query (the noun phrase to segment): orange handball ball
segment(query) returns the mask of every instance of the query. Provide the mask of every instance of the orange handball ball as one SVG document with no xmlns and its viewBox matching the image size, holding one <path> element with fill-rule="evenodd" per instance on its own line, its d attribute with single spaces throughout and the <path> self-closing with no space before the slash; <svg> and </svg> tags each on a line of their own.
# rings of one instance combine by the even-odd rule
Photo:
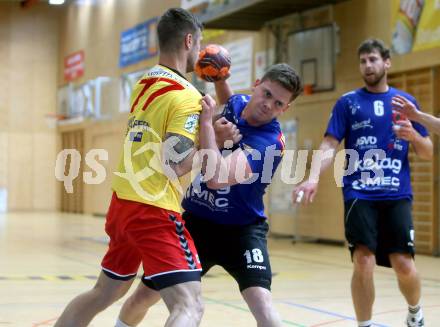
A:
<svg viewBox="0 0 440 327">
<path fill-rule="evenodd" d="M 231 63 L 231 59 L 228 51 L 223 47 L 219 45 L 214 44 L 210 44 L 200 51 L 198 60 L 195 65 L 195 71 L 198 76 L 202 79 L 206 81 L 211 82 L 217 81 L 223 79 L 228 75 Z"/>
</svg>

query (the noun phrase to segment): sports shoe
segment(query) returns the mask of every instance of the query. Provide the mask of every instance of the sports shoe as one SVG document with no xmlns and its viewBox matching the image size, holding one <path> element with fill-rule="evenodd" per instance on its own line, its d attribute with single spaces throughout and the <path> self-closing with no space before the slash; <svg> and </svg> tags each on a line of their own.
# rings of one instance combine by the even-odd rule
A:
<svg viewBox="0 0 440 327">
<path fill-rule="evenodd" d="M 424 327 L 424 319 L 422 315 L 421 319 L 417 320 L 417 318 L 413 315 L 409 313 L 408 314 L 406 322 L 407 326 L 408 327 Z"/>
</svg>

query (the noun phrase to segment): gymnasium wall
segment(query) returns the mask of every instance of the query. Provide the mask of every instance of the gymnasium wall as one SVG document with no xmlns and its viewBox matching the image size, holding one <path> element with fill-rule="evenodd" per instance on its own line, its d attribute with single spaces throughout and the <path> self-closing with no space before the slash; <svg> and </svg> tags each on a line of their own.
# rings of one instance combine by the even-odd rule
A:
<svg viewBox="0 0 440 327">
<path fill-rule="evenodd" d="M 351 0 L 332 6 L 328 16 L 319 16 L 301 22 L 315 24 L 326 23 L 329 18 L 336 23 L 339 28 L 340 51 L 336 58 L 335 75 L 336 84 L 333 91 L 323 92 L 301 97 L 295 101 L 293 108 L 286 113 L 280 120 L 297 119 L 297 144 L 299 149 L 309 148 L 314 149 L 318 148 L 332 108 L 337 98 L 347 91 L 362 85 L 358 67 L 357 48 L 361 41 L 369 37 L 382 38 L 388 45 L 391 40 L 391 3 L 380 0 Z M 148 19 L 159 15 L 167 8 L 178 5 L 181 1 L 146 1 L 136 0 L 130 1 L 130 7 L 124 5 L 122 1 L 112 0 L 97 6 L 68 6 L 61 30 L 58 86 L 64 85 L 62 76 L 63 58 L 69 54 L 79 50 L 85 50 L 85 75 L 74 84 L 79 84 L 99 76 L 117 77 L 126 72 L 134 71 L 152 66 L 158 61 L 155 57 L 123 69 L 118 68 L 119 46 L 120 32 Z M 314 204 L 308 207 L 301 207 L 296 213 L 297 223 L 296 227 L 301 235 L 323 239 L 343 241 L 343 213 L 341 191 L 336 188 L 333 171 L 329 171 L 322 176 L 319 192 Z M 109 160 L 105 163 L 108 179 L 119 157 L 121 135 L 124 129 L 126 115 L 120 115 L 110 122 L 81 125 L 84 141 L 84 151 L 98 146 L 108 150 Z M 440 48 L 427 50 L 394 57 L 391 75 L 398 75 L 406 72 L 440 65 Z M 248 32 L 224 31 L 214 36 L 205 37 L 204 43 L 224 43 L 250 36 L 253 40 L 254 52 L 274 47 L 274 37 L 266 27 L 255 33 Z M 98 185 L 85 185 L 82 194 L 81 210 L 88 213 L 105 213 L 110 195 L 109 179 Z M 282 215 L 271 212 L 269 206 L 269 211 L 272 231 L 293 232 L 293 215 Z M 431 236 L 423 252 L 432 252 L 433 236 Z M 438 220 L 438 212 L 431 211 L 431 221 Z M 289 26 L 290 18 L 285 18 L 285 26 Z M 67 127 L 60 127 L 61 133 Z M 430 171 L 434 171 L 434 165 Z"/>
<path fill-rule="evenodd" d="M 91 79 L 101 76 L 105 76 L 117 78 L 122 74 L 148 68 L 157 63 L 157 57 L 151 58 L 125 68 L 119 68 L 119 51 L 120 33 L 125 30 L 156 16 L 160 16 L 166 9 L 180 5 L 180 1 L 153 1 L 131 0 L 129 7 L 122 1 L 113 0 L 104 2 L 95 6 L 77 6 L 73 4 L 68 6 L 61 30 L 61 40 L 59 64 L 59 87 L 65 85 L 63 73 L 63 58 L 71 53 L 81 50 L 85 52 L 85 70 L 84 75 L 72 83 L 79 85 Z M 106 213 L 111 195 L 110 187 L 112 175 L 118 162 L 122 146 L 123 136 L 126 126 L 127 114 L 123 113 L 115 116 L 110 120 L 97 123 L 89 122 L 77 125 L 60 126 L 59 131 L 66 144 L 73 144 L 67 139 L 80 139 L 82 158 L 90 149 L 105 149 L 108 153 L 108 160 L 99 161 L 105 167 L 106 175 L 104 182 L 94 185 L 83 183 L 80 175 L 84 172 L 92 171 L 82 160 L 79 177 L 74 181 L 74 194 L 66 194 L 61 182 L 58 189 L 60 194 L 61 209 L 65 211 L 90 213 L 102 215 Z M 205 35 L 202 43 L 206 44 L 213 41 L 220 42 L 229 42 L 239 38 L 252 37 L 254 46 L 261 47 L 260 33 L 238 32 L 231 33 L 220 32 L 215 39 L 209 32 Z M 108 94 L 109 98 L 115 94 Z"/>
<path fill-rule="evenodd" d="M 132 0 L 128 1 L 114 0 L 86 2 L 80 5 L 72 3 L 67 6 L 65 16 L 61 28 L 61 39 L 59 63 L 59 86 L 66 84 L 63 77 L 64 57 L 79 50 L 85 50 L 85 72 L 83 77 L 75 81 L 75 85 L 100 76 L 119 77 L 122 73 L 152 66 L 158 61 L 156 57 L 130 66 L 124 69 L 119 69 L 119 51 L 120 33 L 125 30 L 154 17 L 161 15 L 166 9 L 180 5 L 180 0 L 165 0 L 161 1 L 143 0 Z"/>
<path fill-rule="evenodd" d="M 358 0 L 343 2 L 333 6 L 323 20 L 315 19 L 309 19 L 314 23 L 302 27 L 307 28 L 328 24 L 329 20 L 334 21 L 339 28 L 339 53 L 336 57 L 335 74 L 335 87 L 334 91 L 321 92 L 310 95 L 302 95 L 295 102 L 293 107 L 280 120 L 296 119 L 297 123 L 297 143 L 298 149 L 318 149 L 323 137 L 331 111 L 337 99 L 343 94 L 352 89 L 363 85 L 359 74 L 358 61 L 356 53 L 358 45 L 365 39 L 372 36 L 380 38 L 389 44 L 390 38 L 390 8 L 381 0 Z M 331 169 L 321 176 L 318 193 L 312 205 L 298 207 L 292 210 L 295 214 L 289 215 L 275 213 L 271 215 L 272 231 L 278 234 L 293 234 L 297 236 L 336 241 L 344 240 L 343 229 L 343 206 L 341 189 L 336 187 L 335 176 L 340 176 L 341 166 L 335 169 Z M 312 158 L 309 154 L 309 163 Z"/>
<path fill-rule="evenodd" d="M 56 131 L 46 126 L 45 114 L 56 111 L 57 74 L 57 64 L 59 53 L 59 33 L 61 9 L 43 4 L 38 4 L 26 9 L 21 8 L 18 2 L 12 3 L 0 3 L 0 166 L 0 189 L 7 189 L 7 210 L 53 210 L 57 208 L 56 191 L 57 186 L 54 176 L 53 164 L 55 160 L 56 146 Z"/>
<path fill-rule="evenodd" d="M 333 6 L 333 18 L 340 30 L 340 52 L 336 59 L 335 75 L 336 87 L 334 92 L 324 92 L 301 97 L 295 102 L 294 110 L 285 114 L 284 119 L 296 118 L 297 122 L 297 142 L 299 150 L 308 147 L 315 149 L 319 147 L 332 107 L 339 96 L 352 89 L 363 85 L 359 72 L 356 51 L 359 44 L 365 39 L 371 37 L 379 38 L 390 44 L 392 32 L 391 27 L 391 6 L 387 6 L 388 2 L 377 0 L 346 1 Z M 333 171 L 328 171 L 321 179 L 318 194 L 313 205 L 299 208 L 296 213 L 296 223 L 282 215 L 271 215 L 273 230 L 293 232 L 292 226 L 296 225 L 298 235 L 331 240 L 343 240 L 343 216 L 342 195 L 340 189 L 336 189 Z M 401 87 L 417 97 L 425 111 L 438 115 L 440 94 L 436 80 L 440 63 L 440 47 L 393 57 L 390 79 L 397 87 Z M 435 253 L 438 248 L 439 230 L 438 232 L 439 214 L 436 204 L 438 197 L 438 163 L 437 158 L 431 162 L 424 162 L 411 155 L 411 164 L 413 171 L 413 184 L 415 192 L 414 213 L 418 250 L 424 253 Z M 438 148 L 438 136 L 433 136 L 435 149 Z M 406 78 L 407 75 L 422 76 L 417 78 Z M 403 79 L 406 83 L 396 83 Z M 418 72 L 423 68 L 423 73 Z"/>
<path fill-rule="evenodd" d="M 121 74 L 147 68 L 157 64 L 157 56 L 124 68 L 119 68 L 120 33 L 132 27 L 149 19 L 160 15 L 168 8 L 180 5 L 179 0 L 154 1 L 131 0 L 129 6 L 126 1 L 112 0 L 95 4 L 84 4 L 80 6 L 73 3 L 67 7 L 61 30 L 62 40 L 60 48 L 59 67 L 59 87 L 66 85 L 63 74 L 64 66 L 64 59 L 67 55 L 83 49 L 85 56 L 85 66 L 84 75 L 72 83 L 75 85 L 79 85 L 89 80 L 102 76 L 118 78 Z M 67 194 L 62 184 L 59 184 L 60 203 L 62 211 L 91 213 L 102 215 L 106 213 L 111 195 L 111 178 L 119 159 L 128 114 L 115 115 L 111 120 L 98 123 L 91 122 L 74 126 L 64 126 L 59 128 L 63 142 L 70 143 L 69 139 L 81 139 L 81 151 L 82 158 L 79 177 L 74 181 L 74 193 Z M 84 164 L 84 156 L 90 149 L 104 149 L 108 154 L 108 160 L 99 161 L 105 167 L 106 177 L 102 183 L 93 185 L 84 183 L 81 177 L 83 172 L 92 171 Z M 111 99 L 108 101 L 119 101 L 115 94 L 105 94 L 104 98 Z"/>
</svg>

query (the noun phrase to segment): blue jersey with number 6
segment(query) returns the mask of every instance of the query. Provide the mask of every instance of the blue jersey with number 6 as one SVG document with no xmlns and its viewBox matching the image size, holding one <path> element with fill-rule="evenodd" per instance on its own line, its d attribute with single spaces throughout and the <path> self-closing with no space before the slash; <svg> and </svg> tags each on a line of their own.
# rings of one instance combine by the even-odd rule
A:
<svg viewBox="0 0 440 327">
<path fill-rule="evenodd" d="M 390 200 L 406 198 L 412 199 L 408 153 L 409 142 L 396 137 L 392 127 L 392 107 L 391 100 L 393 96 L 400 95 L 410 100 L 419 108 L 414 97 L 400 90 L 390 87 L 388 91 L 383 93 L 372 93 L 363 88 L 344 94 L 335 104 L 325 135 L 331 135 L 339 141 L 344 139 L 347 152 L 346 174 L 343 179 L 343 189 L 344 201 L 356 198 L 370 200 Z M 424 137 L 429 135 L 427 131 L 421 124 L 411 122 L 416 131 Z"/>
</svg>

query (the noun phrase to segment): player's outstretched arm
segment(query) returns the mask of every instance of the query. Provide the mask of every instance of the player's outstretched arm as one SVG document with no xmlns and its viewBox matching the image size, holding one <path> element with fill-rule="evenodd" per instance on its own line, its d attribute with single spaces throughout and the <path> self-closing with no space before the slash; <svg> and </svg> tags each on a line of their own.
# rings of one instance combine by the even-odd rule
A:
<svg viewBox="0 0 440 327">
<path fill-rule="evenodd" d="M 315 151 L 313 155 L 309 178 L 293 189 L 292 199 L 293 203 L 299 203 L 304 202 L 305 204 L 312 203 L 317 193 L 318 189 L 319 176 L 330 167 L 332 163 L 338 146 L 340 142 L 332 136 L 328 135 L 324 137 L 318 151 Z"/>
<path fill-rule="evenodd" d="M 228 75 L 226 78 L 218 81 L 214 82 L 216 93 L 218 100 L 219 104 L 221 105 L 225 104 L 234 93 L 233 92 L 227 80 Z"/>
<path fill-rule="evenodd" d="M 417 122 L 423 125 L 430 130 L 436 134 L 440 134 L 440 119 L 431 115 L 418 110 L 412 102 L 402 96 L 396 96 L 392 98 L 392 103 L 393 109 L 402 112 L 409 120 Z"/>
<path fill-rule="evenodd" d="M 429 114 L 422 112 L 419 113 L 419 118 L 417 122 L 418 122 L 423 125 L 427 128 L 434 133 L 439 134 L 440 136 L 440 118 L 438 118 Z"/>
<path fill-rule="evenodd" d="M 433 155 L 433 147 L 431 139 L 427 136 L 425 137 L 419 134 L 417 130 L 412 126 L 411 120 L 405 119 L 407 120 L 401 120 L 397 123 L 399 128 L 393 128 L 395 134 L 396 134 L 397 138 L 405 140 L 411 143 L 418 157 L 425 160 L 430 160 Z"/>
<path fill-rule="evenodd" d="M 416 131 L 417 136 L 413 142 L 411 142 L 418 157 L 425 160 L 431 160 L 433 156 L 433 145 L 431 140 L 429 136 L 424 137 L 422 136 Z"/>
<path fill-rule="evenodd" d="M 434 133 L 439 134 L 440 136 L 440 118 L 438 118 L 429 114 L 422 112 L 419 113 L 419 119 L 416 121 L 423 125 L 427 128 Z"/>
</svg>

